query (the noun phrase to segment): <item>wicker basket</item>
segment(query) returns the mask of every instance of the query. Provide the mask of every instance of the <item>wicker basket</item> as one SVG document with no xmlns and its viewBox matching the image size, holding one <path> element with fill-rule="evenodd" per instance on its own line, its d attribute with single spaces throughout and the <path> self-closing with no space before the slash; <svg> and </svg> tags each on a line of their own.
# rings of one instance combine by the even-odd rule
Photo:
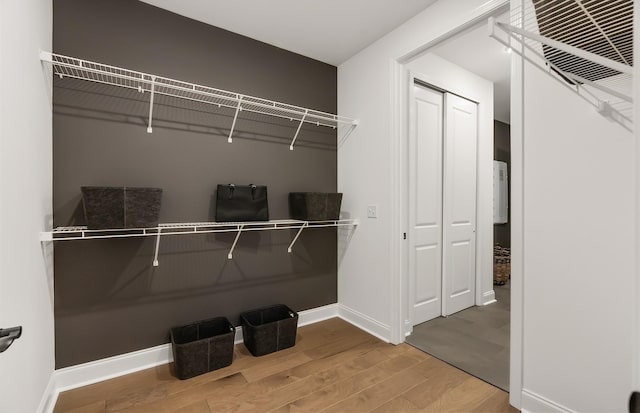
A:
<svg viewBox="0 0 640 413">
<path fill-rule="evenodd" d="M 89 229 L 143 228 L 156 227 L 158 223 L 163 191 L 161 188 L 154 188 L 83 186 L 81 187 L 86 224 Z"/>
<path fill-rule="evenodd" d="M 175 365 L 175 371 L 178 378 L 182 380 L 213 371 L 230 365 L 233 359 L 235 328 L 225 317 L 218 317 L 201 321 L 187 325 L 171 328 L 170 334 Z"/>
<path fill-rule="evenodd" d="M 296 341 L 298 314 L 285 305 L 281 304 L 277 304 L 270 307 L 244 312 L 240 314 L 244 344 L 251 353 L 255 356 L 260 356 L 288 348 L 294 346 Z"/>
<path fill-rule="evenodd" d="M 494 248 L 494 285 L 504 285 L 510 278 L 510 249 L 506 248 L 496 245 Z"/>
<path fill-rule="evenodd" d="M 339 219 L 340 211 L 341 207 L 342 193 L 299 192 L 291 192 L 289 195 L 290 214 L 292 219 L 313 221 L 318 220 L 335 220 Z"/>
</svg>

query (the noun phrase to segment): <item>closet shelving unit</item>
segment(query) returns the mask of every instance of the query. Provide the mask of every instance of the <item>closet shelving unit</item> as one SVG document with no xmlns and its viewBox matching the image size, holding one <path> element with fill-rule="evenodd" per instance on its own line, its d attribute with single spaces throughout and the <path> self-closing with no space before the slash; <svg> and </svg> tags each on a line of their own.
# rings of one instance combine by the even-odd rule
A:
<svg viewBox="0 0 640 413">
<path fill-rule="evenodd" d="M 234 249 L 242 232 L 293 229 L 298 230 L 287 250 L 290 254 L 303 229 L 311 228 L 344 227 L 355 228 L 358 224 L 358 220 L 352 219 L 347 219 L 316 221 L 290 220 L 277 220 L 254 222 L 210 222 L 188 223 L 171 223 L 161 224 L 157 227 L 117 229 L 89 229 L 85 226 L 63 227 L 58 227 L 48 232 L 41 232 L 40 237 L 41 242 L 58 241 L 104 239 L 140 237 L 156 237 L 155 249 L 153 266 L 159 266 L 158 257 L 161 236 L 235 232 L 236 236 L 228 254 L 228 259 L 232 259 Z"/>
<path fill-rule="evenodd" d="M 601 114 L 610 118 L 629 130 L 633 129 L 633 101 L 632 97 L 633 75 L 633 0 L 522 0 L 518 8 L 512 9 L 511 24 L 489 20 L 489 31 L 491 36 L 538 68 L 546 72 L 594 106 Z"/>
<path fill-rule="evenodd" d="M 270 117 L 285 119 L 297 123 L 297 128 L 289 146 L 292 151 L 304 123 L 335 129 L 340 135 L 340 141 L 346 139 L 359 123 L 355 120 L 329 113 L 270 100 L 183 81 L 49 52 L 40 52 L 40 58 L 43 63 L 50 65 L 53 75 L 63 78 L 70 78 L 134 90 L 149 95 L 149 108 L 147 132 L 152 134 L 153 110 L 155 96 L 159 94 L 188 101 L 200 102 L 215 107 L 233 109 L 234 115 L 227 141 L 231 144 L 239 112 L 246 111 Z M 298 229 L 287 250 L 291 253 L 293 247 L 303 230 L 309 228 L 336 227 L 357 227 L 358 221 L 354 219 L 339 219 L 324 221 L 276 220 L 261 222 L 232 222 L 169 223 L 149 228 L 117 229 L 89 229 L 83 226 L 59 227 L 47 232 L 41 232 L 40 237 L 41 242 L 139 237 L 156 237 L 153 265 L 159 266 L 158 257 L 161 236 L 212 233 L 235 232 L 236 236 L 228 254 L 228 259 L 232 259 L 234 250 L 242 232 L 291 229 Z"/>
<path fill-rule="evenodd" d="M 149 108 L 147 132 L 152 133 L 154 97 L 158 94 L 180 99 L 208 104 L 215 107 L 232 109 L 234 113 L 227 142 L 232 142 L 239 112 L 246 111 L 299 123 L 288 149 L 293 150 L 302 126 L 304 123 L 335 129 L 341 134 L 340 141 L 344 140 L 359 123 L 355 120 L 333 114 L 261 98 L 192 83 L 105 64 L 47 52 L 41 52 L 40 60 L 51 65 L 53 74 L 61 78 L 65 77 L 130 89 L 149 94 Z"/>
</svg>

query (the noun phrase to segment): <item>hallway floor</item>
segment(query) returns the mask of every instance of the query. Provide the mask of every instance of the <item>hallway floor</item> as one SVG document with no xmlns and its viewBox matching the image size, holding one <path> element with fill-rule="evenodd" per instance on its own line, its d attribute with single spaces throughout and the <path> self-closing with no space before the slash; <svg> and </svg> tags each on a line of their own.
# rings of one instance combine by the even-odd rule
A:
<svg viewBox="0 0 640 413">
<path fill-rule="evenodd" d="M 509 390 L 510 315 L 510 282 L 503 286 L 494 286 L 497 303 L 480 307 L 472 307 L 447 317 L 440 317 L 415 326 L 412 334 L 406 339 L 407 343 L 470 374 L 490 383 L 506 391 Z"/>
</svg>

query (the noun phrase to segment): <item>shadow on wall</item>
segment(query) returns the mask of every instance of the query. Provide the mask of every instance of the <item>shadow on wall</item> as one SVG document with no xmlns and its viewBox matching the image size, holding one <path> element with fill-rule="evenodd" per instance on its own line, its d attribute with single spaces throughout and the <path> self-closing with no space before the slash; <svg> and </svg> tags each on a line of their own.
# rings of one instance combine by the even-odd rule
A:
<svg viewBox="0 0 640 413">
<path fill-rule="evenodd" d="M 228 259 L 227 255 L 236 233 L 166 236 L 161 238 L 158 267 L 151 266 L 154 257 L 155 237 L 146 238 L 67 241 L 56 243 L 56 264 L 66 269 L 56 279 L 56 311 L 59 316 L 71 315 L 78 311 L 100 312 L 110 308 L 116 308 L 224 293 L 236 290 L 288 282 L 325 275 L 335 270 L 336 249 L 327 250 L 327 232 L 335 232 L 337 228 L 318 228 L 304 230 L 290 254 L 287 249 L 297 230 L 263 231 L 246 232 L 242 234 L 234 251 L 233 259 Z M 184 277 L 184 268 L 190 268 L 189 277 Z M 94 276 L 99 271 L 100 277 Z"/>
<path fill-rule="evenodd" d="M 147 128 L 149 117 L 149 102 L 150 94 L 113 86 L 66 78 L 60 79 L 55 77 L 55 99 L 54 114 L 72 116 L 80 118 L 136 125 L 143 129 Z M 154 98 L 152 122 L 153 128 L 204 134 L 226 140 L 229 136 L 235 112 L 233 108 L 224 107 L 157 94 Z M 285 119 L 253 113 L 246 110 L 239 112 L 232 139 L 260 141 L 290 146 L 299 124 L 299 119 Z M 335 151 L 337 147 L 335 130 L 329 127 L 317 126 L 304 123 L 294 146 L 324 150 Z"/>
</svg>

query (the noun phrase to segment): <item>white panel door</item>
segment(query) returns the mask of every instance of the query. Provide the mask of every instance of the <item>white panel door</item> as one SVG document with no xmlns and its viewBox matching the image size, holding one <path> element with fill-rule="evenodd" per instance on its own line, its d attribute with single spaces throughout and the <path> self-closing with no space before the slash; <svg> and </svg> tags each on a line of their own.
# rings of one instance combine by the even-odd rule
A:
<svg viewBox="0 0 640 413">
<path fill-rule="evenodd" d="M 444 151 L 443 199 L 443 238 L 442 315 L 446 316 L 475 305 L 476 254 L 476 215 L 477 143 L 478 129 L 477 104 L 447 92 L 444 97 L 445 103 Z"/>
<path fill-rule="evenodd" d="M 442 180 L 443 94 L 416 84 L 413 88 L 413 98 L 411 103 L 409 141 L 409 272 L 410 285 L 409 289 L 412 301 L 412 321 L 414 325 L 430 320 L 441 315 L 442 301 Z"/>
</svg>

